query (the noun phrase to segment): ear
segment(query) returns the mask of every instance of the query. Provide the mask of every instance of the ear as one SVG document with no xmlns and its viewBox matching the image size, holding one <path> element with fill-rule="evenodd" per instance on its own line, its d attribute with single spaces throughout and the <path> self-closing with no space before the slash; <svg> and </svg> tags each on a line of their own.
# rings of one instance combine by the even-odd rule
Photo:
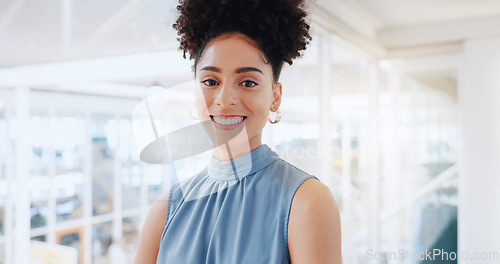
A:
<svg viewBox="0 0 500 264">
<path fill-rule="evenodd" d="M 270 108 L 271 110 L 275 108 L 278 109 L 279 109 L 281 101 L 282 95 L 282 84 L 278 82 L 273 85 L 272 94 L 273 92 L 273 99 L 272 104 Z"/>
</svg>

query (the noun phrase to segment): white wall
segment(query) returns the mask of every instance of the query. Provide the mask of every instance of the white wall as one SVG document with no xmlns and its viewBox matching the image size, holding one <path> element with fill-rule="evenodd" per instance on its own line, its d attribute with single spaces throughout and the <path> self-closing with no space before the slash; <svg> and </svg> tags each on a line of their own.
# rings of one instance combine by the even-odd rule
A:
<svg viewBox="0 0 500 264">
<path fill-rule="evenodd" d="M 461 142 L 459 178 L 458 250 L 462 252 L 466 252 L 470 255 L 476 252 L 485 252 L 498 251 L 500 245 L 500 174 L 500 37 L 469 40 L 464 43 L 463 61 L 460 71 L 458 94 L 459 102 L 459 115 L 461 131 Z M 481 260 L 481 263 L 498 263 L 498 259 Z M 476 261 L 464 261 L 459 263 L 479 263 Z"/>
</svg>

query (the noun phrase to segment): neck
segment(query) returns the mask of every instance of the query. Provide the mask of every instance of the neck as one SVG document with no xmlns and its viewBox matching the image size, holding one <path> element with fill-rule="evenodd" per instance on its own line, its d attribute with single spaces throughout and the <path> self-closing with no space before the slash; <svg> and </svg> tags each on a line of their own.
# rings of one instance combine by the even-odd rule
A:
<svg viewBox="0 0 500 264">
<path fill-rule="evenodd" d="M 229 142 L 218 146 L 214 149 L 213 154 L 214 158 L 220 161 L 228 161 L 232 160 L 252 151 L 262 145 L 260 139 L 258 142 L 254 142 L 248 141 L 242 143 L 240 142 L 229 141 Z"/>
</svg>

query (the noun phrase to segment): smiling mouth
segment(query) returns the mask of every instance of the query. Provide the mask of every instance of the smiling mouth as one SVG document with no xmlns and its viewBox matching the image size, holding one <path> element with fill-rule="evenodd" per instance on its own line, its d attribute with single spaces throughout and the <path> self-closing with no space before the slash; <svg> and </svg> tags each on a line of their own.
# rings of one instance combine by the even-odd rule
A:
<svg viewBox="0 0 500 264">
<path fill-rule="evenodd" d="M 210 115 L 212 121 L 217 125 L 225 127 L 231 127 L 240 123 L 247 118 L 246 117 L 246 116 L 233 115 L 229 116 L 216 116 Z"/>
</svg>

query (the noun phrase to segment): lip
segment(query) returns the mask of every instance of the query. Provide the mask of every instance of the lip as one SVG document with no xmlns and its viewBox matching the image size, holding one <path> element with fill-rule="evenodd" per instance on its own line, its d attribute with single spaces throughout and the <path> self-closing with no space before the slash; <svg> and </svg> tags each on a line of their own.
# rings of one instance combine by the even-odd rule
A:
<svg viewBox="0 0 500 264">
<path fill-rule="evenodd" d="M 240 123 L 229 125 L 222 125 L 215 122 L 213 118 L 214 117 L 214 115 L 210 115 L 210 118 L 215 127 L 216 127 L 222 130 L 231 130 L 243 124 L 245 121 L 247 117 L 246 116 L 238 115 L 215 115 L 215 116 L 220 117 L 228 118 L 233 117 L 243 117 L 243 119 Z"/>
</svg>

